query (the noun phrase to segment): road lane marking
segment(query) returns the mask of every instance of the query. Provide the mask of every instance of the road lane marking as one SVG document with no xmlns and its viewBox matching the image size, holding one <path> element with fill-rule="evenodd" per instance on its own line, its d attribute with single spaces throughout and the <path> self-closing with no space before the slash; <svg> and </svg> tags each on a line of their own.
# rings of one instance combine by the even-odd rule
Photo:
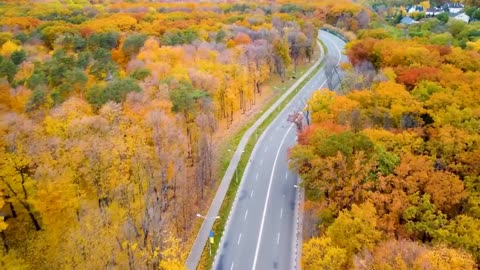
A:
<svg viewBox="0 0 480 270">
<path fill-rule="evenodd" d="M 248 213 L 248 208 L 245 213 L 244 220 L 246 220 Z"/>
<path fill-rule="evenodd" d="M 288 170 L 285 174 L 285 179 L 288 179 Z"/>
<path fill-rule="evenodd" d="M 255 270 L 258 258 L 258 255 L 262 237 L 265 220 L 267 208 L 271 190 L 271 188 L 273 180 L 275 168 L 282 146 L 284 143 L 287 136 L 291 130 L 293 126 L 293 124 L 291 124 L 281 141 L 276 154 L 273 165 L 270 179 L 265 202 L 264 207 L 262 218 L 259 235 L 256 248 L 254 260 L 252 269 Z"/>
<path fill-rule="evenodd" d="M 242 234 L 240 233 L 237 243 L 237 245 L 239 245 L 241 240 Z"/>
<path fill-rule="evenodd" d="M 258 174 L 257 172 L 256 177 L 255 179 L 258 180 Z"/>
<path fill-rule="evenodd" d="M 254 191 L 252 189 L 251 195 L 251 199 L 253 197 Z"/>
<path fill-rule="evenodd" d="M 268 146 L 266 146 L 264 152 L 265 154 L 268 150 Z"/>
<path fill-rule="evenodd" d="M 280 218 L 284 217 L 283 216 L 283 208 L 282 206 L 280 214 Z"/>
<path fill-rule="evenodd" d="M 233 261 L 232 264 L 230 268 L 230 270 L 232 270 L 234 266 L 234 265 Z"/>
<path fill-rule="evenodd" d="M 260 162 L 261 167 L 263 164 L 263 158 Z"/>
<path fill-rule="evenodd" d="M 277 236 L 277 246 L 279 243 L 280 237 L 280 233 L 278 233 Z"/>
<path fill-rule="evenodd" d="M 306 87 L 302 88 L 301 91 L 304 91 L 313 92 L 313 90 L 320 88 L 327 82 L 325 80 L 320 87 L 315 87 L 315 89 L 309 89 Z M 322 78 L 326 76 L 322 73 L 320 72 L 323 70 L 316 72 L 315 76 L 322 77 Z M 233 270 L 234 266 L 234 264 L 232 261 L 231 268 L 229 269 Z M 284 127 L 283 125 L 279 128 L 287 128 L 286 126 Z M 277 130 L 279 129 L 278 125 L 276 129 Z M 284 193 L 283 198 L 285 198 L 285 194 Z M 257 252 L 258 254 L 258 246 L 257 248 Z M 217 263 L 214 263 L 214 265 L 217 265 Z M 320 37 L 320 33 L 318 36 Z M 255 263 L 254 268 L 256 265 Z M 265 201 L 268 202 L 268 201 L 269 200 Z M 258 239 L 259 241 L 261 240 L 259 239 Z M 338 47 L 337 50 L 338 52 Z M 258 179 L 258 174 L 257 177 Z M 257 254 L 255 255 L 258 256 Z M 229 266 L 224 266 L 227 267 Z M 336 48 L 336 45 L 335 46 Z M 340 62 L 340 59 L 339 60 Z M 260 235 L 261 237 L 261 234 Z M 194 259 L 195 261 L 195 258 Z"/>
<path fill-rule="evenodd" d="M 270 194 L 271 186 L 274 174 L 275 167 L 281 147 L 283 144 L 288 134 L 294 125 L 292 123 L 282 139 L 275 158 L 271 175 L 268 189 L 263 212 L 261 225 L 255 253 L 255 255 L 252 270 L 255 270 L 258 258 L 259 247 L 260 247 L 262 236 L 265 219 L 268 202 Z M 326 83 L 326 79 L 319 87 L 320 89 Z M 338 64 L 340 61 L 341 55 L 340 53 L 340 57 L 338 60 Z M 339 51 L 336 45 L 337 51 Z M 302 88 L 300 91 L 304 90 Z M 282 196 L 285 197 L 285 194 Z M 297 137 L 296 135 L 296 139 L 297 141 Z M 233 269 L 233 264 L 232 267 Z"/>
</svg>

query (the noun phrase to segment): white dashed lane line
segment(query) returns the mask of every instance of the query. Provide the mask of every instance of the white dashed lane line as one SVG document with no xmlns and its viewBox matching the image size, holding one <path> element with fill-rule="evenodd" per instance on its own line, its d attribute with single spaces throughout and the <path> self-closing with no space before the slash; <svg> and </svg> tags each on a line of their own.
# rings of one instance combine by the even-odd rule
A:
<svg viewBox="0 0 480 270">
<path fill-rule="evenodd" d="M 240 234 L 237 242 L 237 245 L 239 245 L 241 240 L 242 234 Z"/>
</svg>

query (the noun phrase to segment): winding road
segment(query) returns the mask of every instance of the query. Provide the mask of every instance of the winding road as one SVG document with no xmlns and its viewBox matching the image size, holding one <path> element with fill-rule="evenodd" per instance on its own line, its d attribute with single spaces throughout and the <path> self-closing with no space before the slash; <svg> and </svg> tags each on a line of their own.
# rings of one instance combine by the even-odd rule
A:
<svg viewBox="0 0 480 270">
<path fill-rule="evenodd" d="M 232 211 L 231 217 L 222 240 L 212 269 L 222 270 L 251 269 L 255 270 L 282 269 L 292 269 L 295 264 L 294 247 L 297 240 L 295 235 L 295 206 L 297 202 L 297 192 L 296 187 L 298 179 L 296 174 L 288 170 L 287 150 L 296 143 L 296 131 L 294 126 L 287 121 L 287 115 L 304 107 L 305 102 L 315 90 L 326 86 L 325 72 L 322 67 L 292 100 L 271 124 L 261 136 L 253 151 L 252 155 L 245 171 Z M 337 60 L 337 64 L 347 60 L 342 54 L 345 43 L 339 38 L 325 31 L 319 31 L 319 37 L 328 49 L 328 54 Z"/>
</svg>

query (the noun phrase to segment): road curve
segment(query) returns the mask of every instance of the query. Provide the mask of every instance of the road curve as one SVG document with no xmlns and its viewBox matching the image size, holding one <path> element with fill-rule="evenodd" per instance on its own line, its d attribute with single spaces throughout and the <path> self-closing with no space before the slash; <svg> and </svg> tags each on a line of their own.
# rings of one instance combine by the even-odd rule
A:
<svg viewBox="0 0 480 270">
<path fill-rule="evenodd" d="M 296 241 L 294 232 L 296 193 L 297 176 L 288 170 L 287 150 L 296 143 L 296 131 L 293 125 L 286 121 L 289 114 L 304 107 L 304 103 L 310 96 L 314 90 L 324 87 L 326 79 L 324 70 L 320 69 L 283 110 L 260 137 L 253 151 L 248 165 L 245 170 L 232 211 L 230 220 L 225 230 L 213 267 L 218 270 L 251 269 L 255 270 L 282 269 L 291 269 L 294 252 L 292 242 Z M 320 31 L 319 36 L 328 49 L 328 53 L 339 63 L 347 60 L 342 54 L 345 43 L 339 38 L 325 31 Z"/>
</svg>

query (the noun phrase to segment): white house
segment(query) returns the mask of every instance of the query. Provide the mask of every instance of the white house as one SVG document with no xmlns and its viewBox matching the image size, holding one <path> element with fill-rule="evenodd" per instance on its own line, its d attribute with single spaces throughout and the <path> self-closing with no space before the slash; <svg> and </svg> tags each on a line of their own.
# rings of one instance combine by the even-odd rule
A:
<svg viewBox="0 0 480 270">
<path fill-rule="evenodd" d="M 426 16 L 432 16 L 432 17 L 440 14 L 444 12 L 444 10 L 440 8 L 428 8 L 426 11 Z"/>
<path fill-rule="evenodd" d="M 443 6 L 446 8 L 448 8 L 449 12 L 450 13 L 454 13 L 452 14 L 458 13 L 463 11 L 464 7 L 464 5 L 460 3 L 448 3 Z"/>
<path fill-rule="evenodd" d="M 451 18 L 453 19 L 460 20 L 460 21 L 464 21 L 465 23 L 469 23 L 470 17 L 465 13 L 461 13 L 457 15 Z"/>
<path fill-rule="evenodd" d="M 418 23 L 419 22 L 415 20 L 408 16 L 406 16 L 402 18 L 400 22 L 402 24 L 409 25 Z"/>
<path fill-rule="evenodd" d="M 423 6 L 418 5 L 415 5 L 411 6 L 407 6 L 406 10 L 408 14 L 409 13 L 418 12 L 423 12 L 424 10 Z"/>
</svg>

